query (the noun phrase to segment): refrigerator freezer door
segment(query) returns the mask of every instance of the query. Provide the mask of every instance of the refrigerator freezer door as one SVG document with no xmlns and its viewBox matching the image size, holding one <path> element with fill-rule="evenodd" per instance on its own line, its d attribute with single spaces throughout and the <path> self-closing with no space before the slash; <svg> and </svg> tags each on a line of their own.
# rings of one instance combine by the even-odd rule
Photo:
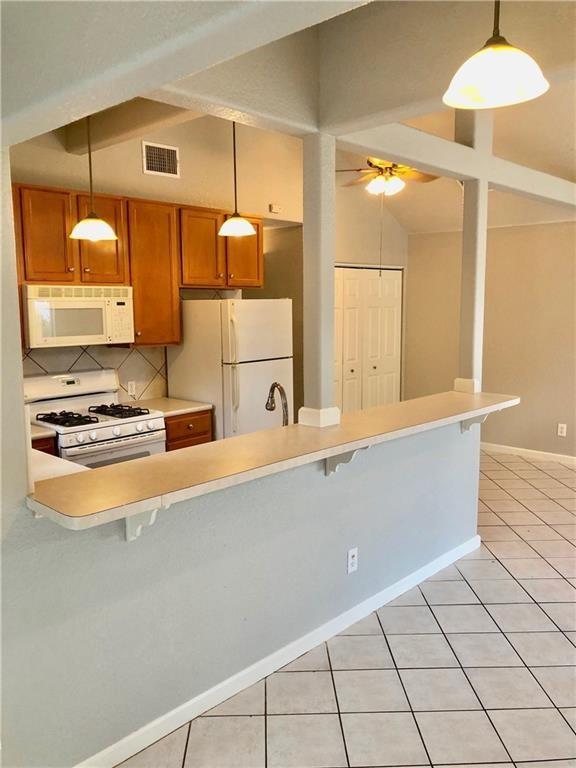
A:
<svg viewBox="0 0 576 768">
<path fill-rule="evenodd" d="M 287 357 L 292 357 L 292 301 L 288 299 L 262 299 L 244 300 L 222 300 L 221 305 L 222 329 L 222 359 L 224 363 L 241 363 Z"/>
<path fill-rule="evenodd" d="M 224 438 L 232 436 L 282 426 L 282 411 L 281 402 L 278 392 L 275 393 L 276 407 L 275 411 L 267 411 L 265 406 L 271 384 L 275 382 L 281 383 L 286 391 L 289 409 L 289 421 L 293 424 L 293 362 L 291 358 L 223 366 L 224 372 Z"/>
</svg>

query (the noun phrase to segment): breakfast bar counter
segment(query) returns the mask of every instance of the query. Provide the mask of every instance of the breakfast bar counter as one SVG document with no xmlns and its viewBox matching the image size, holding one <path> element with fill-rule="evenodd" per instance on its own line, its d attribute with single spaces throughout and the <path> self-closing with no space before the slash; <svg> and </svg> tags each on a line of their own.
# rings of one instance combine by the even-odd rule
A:
<svg viewBox="0 0 576 768">
<path fill-rule="evenodd" d="M 457 423 L 464 432 L 474 423 L 482 422 L 489 414 L 519 404 L 519 397 L 485 393 L 469 394 L 452 391 L 343 415 L 340 425 L 322 428 L 294 425 L 234 437 L 176 451 L 94 469 L 86 473 L 43 480 L 36 483 L 34 491 L 27 499 L 28 506 L 39 516 L 44 516 L 69 529 L 79 530 L 137 515 L 141 516 L 169 508 L 172 504 L 317 461 L 326 460 L 326 475 L 336 470 L 338 464 L 349 462 L 357 450 Z"/>
</svg>

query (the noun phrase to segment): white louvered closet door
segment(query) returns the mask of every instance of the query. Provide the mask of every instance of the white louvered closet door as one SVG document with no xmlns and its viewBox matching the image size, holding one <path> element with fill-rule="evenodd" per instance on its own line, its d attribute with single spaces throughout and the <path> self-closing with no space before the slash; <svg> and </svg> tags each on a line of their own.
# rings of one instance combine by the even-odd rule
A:
<svg viewBox="0 0 576 768">
<path fill-rule="evenodd" d="M 399 401 L 400 395 L 402 297 L 402 270 L 383 270 L 380 275 L 379 270 L 337 268 L 337 282 L 341 283 L 336 293 L 335 338 L 342 338 L 342 392 L 341 407 L 344 412 L 368 408 Z M 339 380 L 337 371 L 334 379 Z"/>
<path fill-rule="evenodd" d="M 336 268 L 335 273 L 335 316 L 334 339 L 334 404 L 342 410 L 342 381 L 343 337 L 343 279 L 342 270 Z"/>
</svg>

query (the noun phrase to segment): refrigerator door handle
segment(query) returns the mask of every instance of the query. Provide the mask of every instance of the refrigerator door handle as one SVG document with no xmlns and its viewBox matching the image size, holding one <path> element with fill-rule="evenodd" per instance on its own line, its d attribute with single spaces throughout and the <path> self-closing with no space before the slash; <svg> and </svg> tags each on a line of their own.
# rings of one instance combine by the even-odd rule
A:
<svg viewBox="0 0 576 768">
<path fill-rule="evenodd" d="M 232 363 L 237 363 L 237 353 L 238 349 L 237 338 L 237 328 L 236 319 L 232 308 L 232 312 L 230 316 L 230 332 L 232 359 Z"/>
<path fill-rule="evenodd" d="M 232 379 L 232 401 L 233 423 L 233 432 L 236 432 L 238 428 L 238 412 L 240 404 L 239 378 L 237 365 L 233 364 L 231 367 Z"/>
</svg>

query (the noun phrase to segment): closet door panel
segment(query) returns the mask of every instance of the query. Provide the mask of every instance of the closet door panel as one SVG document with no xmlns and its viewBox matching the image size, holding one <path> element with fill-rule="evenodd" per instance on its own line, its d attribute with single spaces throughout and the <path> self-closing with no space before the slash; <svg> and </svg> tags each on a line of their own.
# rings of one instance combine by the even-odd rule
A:
<svg viewBox="0 0 576 768">
<path fill-rule="evenodd" d="M 348 269 L 343 269 L 343 318 L 342 341 L 342 407 L 344 412 L 362 409 L 362 326 L 363 322 L 362 301 L 362 270 Z"/>
</svg>

